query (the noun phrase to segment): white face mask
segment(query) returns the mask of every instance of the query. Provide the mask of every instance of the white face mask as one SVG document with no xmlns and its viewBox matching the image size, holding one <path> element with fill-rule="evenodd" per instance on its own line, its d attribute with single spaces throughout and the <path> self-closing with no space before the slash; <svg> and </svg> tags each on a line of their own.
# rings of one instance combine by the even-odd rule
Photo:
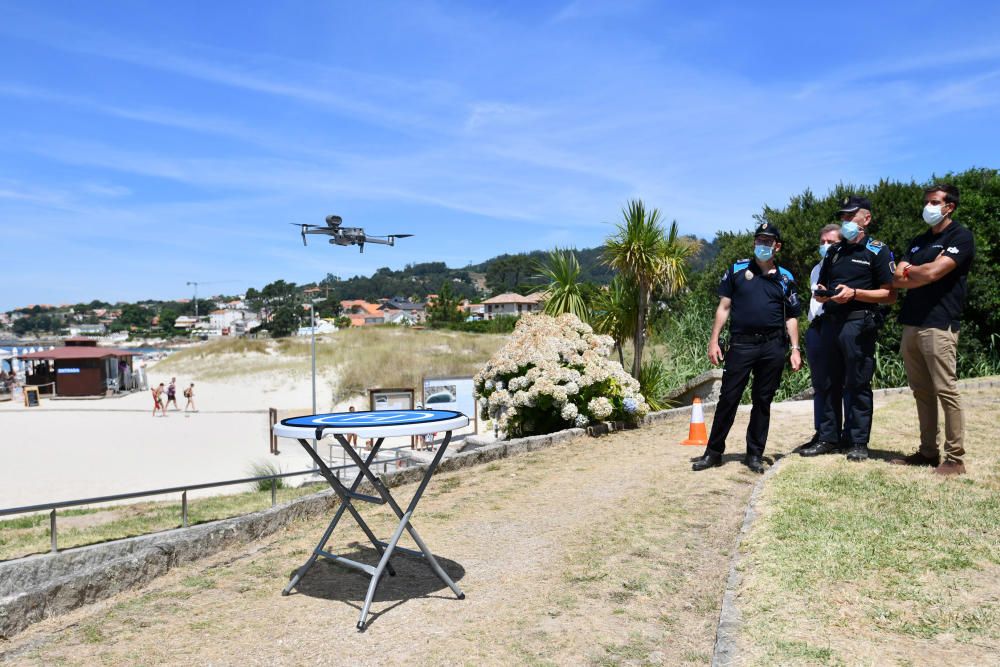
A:
<svg viewBox="0 0 1000 667">
<path fill-rule="evenodd" d="M 944 215 L 942 212 L 942 205 L 933 205 L 927 204 L 924 208 L 922 213 L 924 221 L 929 225 L 933 226 L 939 223 L 944 219 Z"/>
</svg>

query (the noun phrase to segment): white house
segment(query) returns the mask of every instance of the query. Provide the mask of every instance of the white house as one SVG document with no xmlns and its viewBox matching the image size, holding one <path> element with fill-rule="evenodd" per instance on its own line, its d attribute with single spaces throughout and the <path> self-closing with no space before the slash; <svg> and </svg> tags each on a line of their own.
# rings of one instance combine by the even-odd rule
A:
<svg viewBox="0 0 1000 667">
<path fill-rule="evenodd" d="M 534 293 L 527 296 L 523 296 L 515 293 L 506 293 L 484 300 L 485 312 L 485 320 L 491 320 L 502 315 L 519 317 L 525 314 L 540 312 L 544 305 L 544 296 L 538 293 Z"/>
</svg>

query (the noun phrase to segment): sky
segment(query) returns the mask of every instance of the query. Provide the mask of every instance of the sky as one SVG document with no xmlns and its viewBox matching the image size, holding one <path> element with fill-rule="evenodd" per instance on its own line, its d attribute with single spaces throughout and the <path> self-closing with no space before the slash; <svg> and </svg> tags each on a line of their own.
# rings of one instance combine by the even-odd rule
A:
<svg viewBox="0 0 1000 667">
<path fill-rule="evenodd" d="M 0 311 L 26 305 L 190 297 L 196 280 L 200 294 L 234 294 L 279 279 L 301 283 L 436 260 L 458 267 L 506 252 L 599 245 L 613 230 L 628 199 L 639 197 L 686 233 L 710 239 L 720 230 L 746 230 L 765 205 L 780 207 L 807 187 L 821 196 L 839 184 L 875 184 L 881 179 L 922 181 L 948 171 L 1000 166 L 1000 2 L 812 3 L 590 1 L 532 2 L 145 2 L 0 2 Z M 332 212 L 371 234 L 413 233 L 394 247 L 338 248 L 317 237 L 305 248 L 293 223 L 319 224 Z"/>
</svg>

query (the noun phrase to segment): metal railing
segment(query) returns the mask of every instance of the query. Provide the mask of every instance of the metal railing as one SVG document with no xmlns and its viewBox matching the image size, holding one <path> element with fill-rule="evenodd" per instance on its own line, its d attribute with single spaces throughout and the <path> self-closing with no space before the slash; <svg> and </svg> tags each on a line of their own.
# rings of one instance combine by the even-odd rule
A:
<svg viewBox="0 0 1000 667">
<path fill-rule="evenodd" d="M 303 475 L 319 474 L 316 469 L 214 482 L 179 486 L 89 498 L 54 502 L 10 508 L 0 509 L 0 517 L 21 514 L 28 514 L 49 511 L 51 546 L 51 553 L 58 553 L 57 509 L 100 504 L 132 499 L 181 492 L 181 527 L 188 528 L 188 491 L 192 491 L 271 480 L 271 507 L 276 506 L 277 486 L 276 480 Z M 383 474 L 388 473 L 388 465 L 410 460 L 405 456 L 398 455 L 394 458 L 372 463 L 372 470 L 381 464 Z M 339 477 L 342 471 L 358 468 L 354 463 L 329 467 Z M 396 448 L 388 451 L 397 451 L 404 448 Z"/>
</svg>

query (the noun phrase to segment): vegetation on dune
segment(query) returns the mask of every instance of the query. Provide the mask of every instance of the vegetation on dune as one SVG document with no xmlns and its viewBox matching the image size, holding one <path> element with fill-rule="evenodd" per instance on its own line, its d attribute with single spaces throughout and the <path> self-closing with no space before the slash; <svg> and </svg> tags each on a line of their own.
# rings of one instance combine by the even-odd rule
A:
<svg viewBox="0 0 1000 667">
<path fill-rule="evenodd" d="M 347 329 L 317 338 L 317 368 L 336 377 L 332 400 L 336 402 L 364 392 L 371 387 L 420 387 L 424 376 L 473 376 L 503 342 L 503 336 L 436 330 L 416 330 L 394 327 L 365 327 Z M 309 338 L 285 338 L 276 340 L 219 340 L 175 353 L 159 364 L 159 370 L 192 375 L 201 379 L 225 379 L 253 373 L 284 373 L 306 378 L 311 371 L 311 343 Z"/>
</svg>

